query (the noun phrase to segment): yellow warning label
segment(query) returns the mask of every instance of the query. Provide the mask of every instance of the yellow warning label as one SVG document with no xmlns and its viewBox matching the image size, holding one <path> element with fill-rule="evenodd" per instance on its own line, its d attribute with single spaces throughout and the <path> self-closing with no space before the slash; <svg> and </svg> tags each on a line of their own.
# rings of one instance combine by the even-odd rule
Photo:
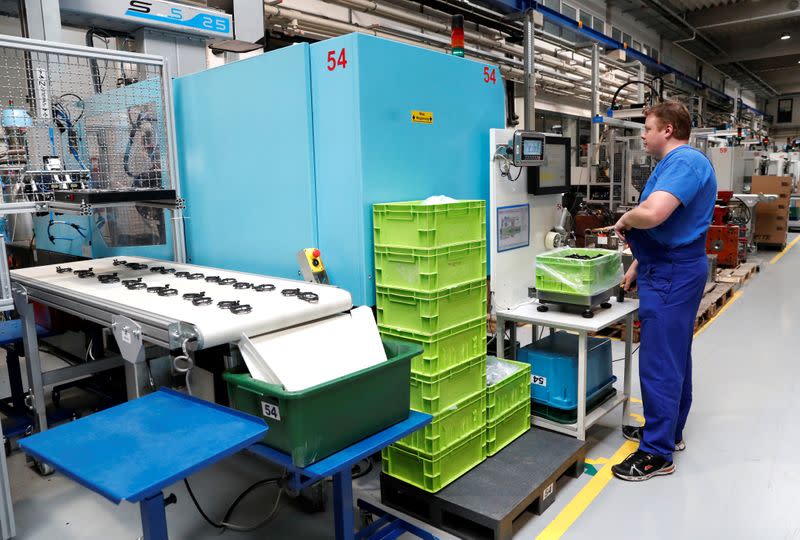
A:
<svg viewBox="0 0 800 540">
<path fill-rule="evenodd" d="M 413 110 L 411 116 L 412 122 L 418 123 L 429 124 L 433 124 L 433 112 L 419 111 Z"/>
</svg>

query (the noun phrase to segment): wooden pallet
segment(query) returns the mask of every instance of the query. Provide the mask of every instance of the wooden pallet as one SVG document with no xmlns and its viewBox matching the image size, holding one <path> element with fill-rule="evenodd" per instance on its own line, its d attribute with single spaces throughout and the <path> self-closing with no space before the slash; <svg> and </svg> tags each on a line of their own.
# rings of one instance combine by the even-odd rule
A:
<svg viewBox="0 0 800 540">
<path fill-rule="evenodd" d="M 594 337 L 607 337 L 613 339 L 617 339 L 621 341 L 625 341 L 627 336 L 627 325 L 623 322 L 616 323 L 596 333 L 590 334 Z M 640 343 L 640 327 L 635 325 L 633 330 L 632 343 Z"/>
<path fill-rule="evenodd" d="M 756 245 L 760 249 L 771 251 L 783 251 L 786 247 L 787 243 L 779 243 L 775 244 L 758 242 Z"/>
<path fill-rule="evenodd" d="M 755 274 L 760 272 L 760 263 L 744 263 L 733 269 L 723 269 L 719 270 L 716 277 L 716 281 L 719 283 L 731 283 L 735 285 L 739 288 L 752 278 Z"/>
<path fill-rule="evenodd" d="M 702 297 L 695 324 L 695 331 L 714 317 L 724 305 L 728 303 L 733 297 L 736 284 L 732 283 L 717 283 L 715 287 Z"/>
<path fill-rule="evenodd" d="M 540 515 L 552 504 L 564 482 L 559 480 L 565 477 L 578 478 L 584 471 L 586 443 L 541 429 L 533 429 L 438 493 L 429 493 L 383 473 L 381 475 L 381 500 L 384 505 L 421 520 L 462 539 L 475 540 L 512 540 L 515 522 L 529 513 Z"/>
</svg>

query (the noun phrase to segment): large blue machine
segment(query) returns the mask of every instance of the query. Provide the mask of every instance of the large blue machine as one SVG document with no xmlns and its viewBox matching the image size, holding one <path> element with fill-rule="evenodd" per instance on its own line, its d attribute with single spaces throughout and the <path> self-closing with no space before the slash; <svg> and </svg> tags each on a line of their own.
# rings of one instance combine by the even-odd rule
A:
<svg viewBox="0 0 800 540">
<path fill-rule="evenodd" d="M 291 277 L 297 277 L 296 251 L 312 245 L 321 248 L 331 282 L 350 291 L 355 304 L 374 304 L 372 203 L 419 199 L 442 194 L 461 199 L 489 199 L 489 129 L 504 127 L 504 86 L 495 67 L 425 49 L 360 34 L 351 34 L 310 45 L 300 44 L 175 80 L 177 142 L 183 194 L 186 200 L 187 258 L 198 264 Z"/>
</svg>

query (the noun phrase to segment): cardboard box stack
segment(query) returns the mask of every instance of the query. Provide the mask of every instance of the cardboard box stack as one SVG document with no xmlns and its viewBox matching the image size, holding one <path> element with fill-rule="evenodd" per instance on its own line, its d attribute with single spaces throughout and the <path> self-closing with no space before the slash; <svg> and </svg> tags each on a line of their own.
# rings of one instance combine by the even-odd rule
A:
<svg viewBox="0 0 800 540">
<path fill-rule="evenodd" d="M 787 241 L 790 198 L 792 190 L 792 178 L 788 176 L 754 176 L 752 180 L 751 193 L 777 194 L 778 200 L 771 202 L 758 204 L 755 209 L 756 213 L 754 236 L 754 242 L 761 245 L 784 246 Z"/>
</svg>

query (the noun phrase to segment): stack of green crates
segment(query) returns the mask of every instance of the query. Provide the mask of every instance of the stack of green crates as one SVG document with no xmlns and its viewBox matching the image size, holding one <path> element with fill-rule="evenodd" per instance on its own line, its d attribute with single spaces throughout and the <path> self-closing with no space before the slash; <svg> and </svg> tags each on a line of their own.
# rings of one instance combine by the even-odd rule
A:
<svg viewBox="0 0 800 540">
<path fill-rule="evenodd" d="M 496 363 L 505 364 L 512 372 L 504 378 L 498 381 L 487 381 L 487 405 L 486 444 L 487 456 L 492 456 L 496 454 L 530 429 L 531 404 L 530 397 L 530 383 L 531 365 L 526 363 L 488 357 L 487 366 Z"/>
<path fill-rule="evenodd" d="M 382 454 L 383 472 L 429 492 L 438 491 L 483 461 L 486 456 L 486 419 L 487 415 L 486 372 L 486 217 L 484 201 L 463 201 L 433 205 L 414 201 L 373 205 L 374 221 L 376 296 L 378 323 L 383 336 L 412 342 L 423 346 L 423 353 L 411 360 L 411 409 L 435 416 L 431 424 L 384 450 Z"/>
</svg>

